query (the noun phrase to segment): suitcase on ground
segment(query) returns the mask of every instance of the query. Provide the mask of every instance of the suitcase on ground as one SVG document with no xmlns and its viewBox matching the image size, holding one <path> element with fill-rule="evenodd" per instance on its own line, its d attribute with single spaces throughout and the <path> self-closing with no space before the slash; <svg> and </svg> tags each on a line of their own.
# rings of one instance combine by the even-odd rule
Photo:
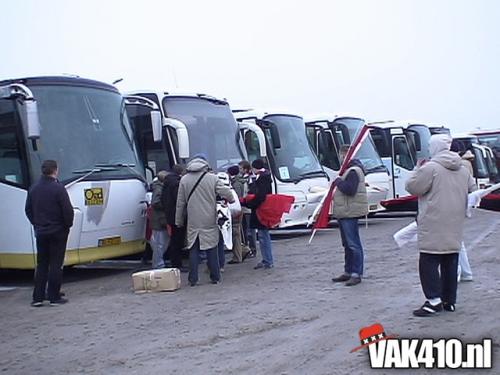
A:
<svg viewBox="0 0 500 375">
<path fill-rule="evenodd" d="M 133 288 L 136 293 L 169 291 L 174 291 L 180 288 L 181 283 L 180 272 L 178 268 L 167 268 L 163 269 L 159 269 L 143 271 L 132 274 Z"/>
</svg>

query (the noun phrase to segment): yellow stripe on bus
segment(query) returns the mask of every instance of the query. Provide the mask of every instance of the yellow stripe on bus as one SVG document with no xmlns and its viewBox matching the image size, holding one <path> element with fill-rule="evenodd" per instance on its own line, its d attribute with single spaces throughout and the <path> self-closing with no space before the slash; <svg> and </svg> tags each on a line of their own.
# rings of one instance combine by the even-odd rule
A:
<svg viewBox="0 0 500 375">
<path fill-rule="evenodd" d="M 66 251 L 65 260 L 64 265 L 72 265 L 91 262 L 104 259 L 108 259 L 122 256 L 134 254 L 144 251 L 146 240 L 137 240 L 135 241 L 124 242 L 118 245 L 114 245 L 102 247 L 98 247 L 86 248 L 78 250 L 74 249 Z M 35 267 L 36 255 L 31 253 L 0 253 L 0 268 L 23 269 L 34 269 Z"/>
</svg>

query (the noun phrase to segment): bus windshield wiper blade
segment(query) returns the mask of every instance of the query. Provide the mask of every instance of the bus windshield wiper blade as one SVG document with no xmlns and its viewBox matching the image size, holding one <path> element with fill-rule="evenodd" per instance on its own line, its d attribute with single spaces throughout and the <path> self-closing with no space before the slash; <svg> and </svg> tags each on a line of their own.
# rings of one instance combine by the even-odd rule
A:
<svg viewBox="0 0 500 375">
<path fill-rule="evenodd" d="M 328 174 L 324 171 L 322 170 L 318 170 L 316 171 L 312 171 L 303 173 L 298 176 L 300 177 L 304 177 L 316 175 L 320 174 L 322 175 L 326 175 Z"/>
<path fill-rule="evenodd" d="M 116 168 L 121 167 L 128 167 L 132 168 L 135 167 L 135 164 L 123 163 L 110 163 L 108 164 L 104 163 L 99 163 L 94 165 L 97 168 L 105 167 L 104 168 L 108 167 L 112 167 Z"/>
<path fill-rule="evenodd" d="M 127 168 L 131 171 L 134 176 L 138 177 L 141 181 L 146 182 L 147 182 L 144 176 L 142 175 L 136 170 L 133 168 L 137 165 L 136 164 L 130 163 L 111 163 L 109 164 L 101 163 L 94 165 L 99 168 L 115 168 L 115 169 L 108 169 L 111 170 L 116 170 L 117 167 L 118 168 Z"/>
</svg>

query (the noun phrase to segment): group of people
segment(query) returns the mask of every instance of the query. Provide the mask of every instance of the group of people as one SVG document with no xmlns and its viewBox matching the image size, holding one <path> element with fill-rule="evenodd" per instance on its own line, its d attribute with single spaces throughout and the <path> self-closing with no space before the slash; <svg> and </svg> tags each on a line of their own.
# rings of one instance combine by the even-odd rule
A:
<svg viewBox="0 0 500 375">
<path fill-rule="evenodd" d="M 269 228 L 262 224 L 257 216 L 257 209 L 272 191 L 270 172 L 266 169 L 264 161 L 260 159 L 254 160 L 251 165 L 246 160 L 228 168 L 229 186 L 212 171 L 211 167 L 203 155 L 195 155 L 184 169 L 182 165 L 175 165 L 170 173 L 161 170 L 153 184 L 152 207 L 150 222 L 152 233 L 151 240 L 153 268 L 162 268 L 167 265 L 189 273 L 188 279 L 191 286 L 198 284 L 198 267 L 201 259 L 206 258 L 211 281 L 214 285 L 220 282 L 225 263 L 224 245 L 217 221 L 217 202 L 221 200 L 233 204 L 236 198 L 241 201 L 242 210 L 232 217 L 233 256 L 228 264 L 242 263 L 246 258 L 255 256 L 257 237 L 263 259 L 254 268 L 270 268 L 274 266 Z M 182 250 L 185 246 L 189 249 L 189 267 L 182 267 Z"/>
<path fill-rule="evenodd" d="M 232 216 L 233 256 L 229 264 L 241 263 L 248 257 L 255 257 L 257 236 L 262 259 L 254 268 L 274 268 L 274 263 L 269 228 L 259 220 L 258 209 L 272 192 L 272 178 L 263 160 L 244 161 L 227 169 L 230 187 L 213 172 L 204 155 L 196 155 L 185 167 L 176 164 L 170 172 L 160 171 L 153 185 L 151 225 L 152 229 L 153 268 L 163 268 L 168 257 L 171 266 L 189 273 L 188 279 L 191 286 L 198 284 L 198 267 L 203 254 L 206 259 L 211 282 L 217 285 L 221 280 L 221 272 L 225 264 L 224 247 L 216 216 L 218 201 L 223 200 L 231 204 L 238 198 L 242 207 L 241 215 Z M 416 316 L 431 316 L 443 310 L 455 311 L 458 264 L 461 258 L 463 277 L 472 278 L 462 240 L 468 193 L 476 189 L 469 165 L 459 154 L 460 150 L 451 151 L 452 142 L 449 135 L 432 135 L 430 142 L 430 160 L 420 161 L 406 184 L 407 191 L 418 197 L 418 217 L 419 275 L 426 302 L 412 313 Z M 55 305 L 67 302 L 60 291 L 66 242 L 73 220 L 73 208 L 64 186 L 57 181 L 58 167 L 55 161 L 47 160 L 42 163 L 42 178 L 29 191 L 26 203 L 26 215 L 34 227 L 37 247 L 37 261 L 32 306 L 41 307 L 45 298 Z M 346 286 L 355 286 L 362 282 L 364 266 L 364 254 L 358 228 L 358 219 L 367 214 L 367 196 L 363 166 L 358 160 L 352 159 L 343 174 L 332 183 L 336 186 L 333 215 L 338 221 L 345 257 L 344 272 L 333 278 L 332 282 L 344 282 Z M 182 248 L 189 248 L 189 268 L 182 267 Z"/>
</svg>

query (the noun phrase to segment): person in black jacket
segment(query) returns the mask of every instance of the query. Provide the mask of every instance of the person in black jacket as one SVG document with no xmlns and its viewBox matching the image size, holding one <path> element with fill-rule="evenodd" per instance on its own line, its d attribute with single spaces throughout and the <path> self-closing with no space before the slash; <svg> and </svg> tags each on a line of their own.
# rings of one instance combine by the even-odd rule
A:
<svg viewBox="0 0 500 375">
<path fill-rule="evenodd" d="M 252 162 L 253 173 L 257 175 L 256 181 L 249 185 L 249 194 L 255 194 L 254 199 L 244 201 L 243 205 L 251 209 L 250 223 L 250 227 L 258 230 L 258 237 L 262 259 L 254 268 L 255 269 L 265 268 L 268 269 L 274 267 L 272 251 L 272 246 L 269 228 L 262 224 L 257 217 L 257 209 L 265 200 L 267 195 L 272 193 L 272 179 L 269 171 L 265 167 L 264 161 L 261 159 L 257 159 Z"/>
<path fill-rule="evenodd" d="M 167 175 L 164 181 L 161 198 L 162 204 L 166 214 L 166 221 L 170 231 L 170 241 L 165 256 L 169 258 L 173 267 L 178 268 L 183 272 L 187 272 L 188 270 L 182 267 L 182 250 L 184 246 L 186 233 L 186 228 L 176 226 L 175 222 L 177 198 L 180 180 L 185 171 L 183 165 L 175 164 L 171 172 Z"/>
<path fill-rule="evenodd" d="M 61 297 L 60 292 L 62 280 L 62 270 L 69 231 L 73 223 L 74 213 L 72 204 L 65 188 L 57 179 L 58 173 L 57 161 L 52 160 L 44 160 L 41 167 L 42 175 L 40 179 L 28 192 L 25 208 L 25 212 L 35 231 L 37 251 L 37 264 L 35 272 L 35 283 L 33 295 L 32 307 L 39 307 L 43 305 L 47 288 L 47 295 L 51 305 L 56 305 L 66 303 L 67 299 Z"/>
</svg>

